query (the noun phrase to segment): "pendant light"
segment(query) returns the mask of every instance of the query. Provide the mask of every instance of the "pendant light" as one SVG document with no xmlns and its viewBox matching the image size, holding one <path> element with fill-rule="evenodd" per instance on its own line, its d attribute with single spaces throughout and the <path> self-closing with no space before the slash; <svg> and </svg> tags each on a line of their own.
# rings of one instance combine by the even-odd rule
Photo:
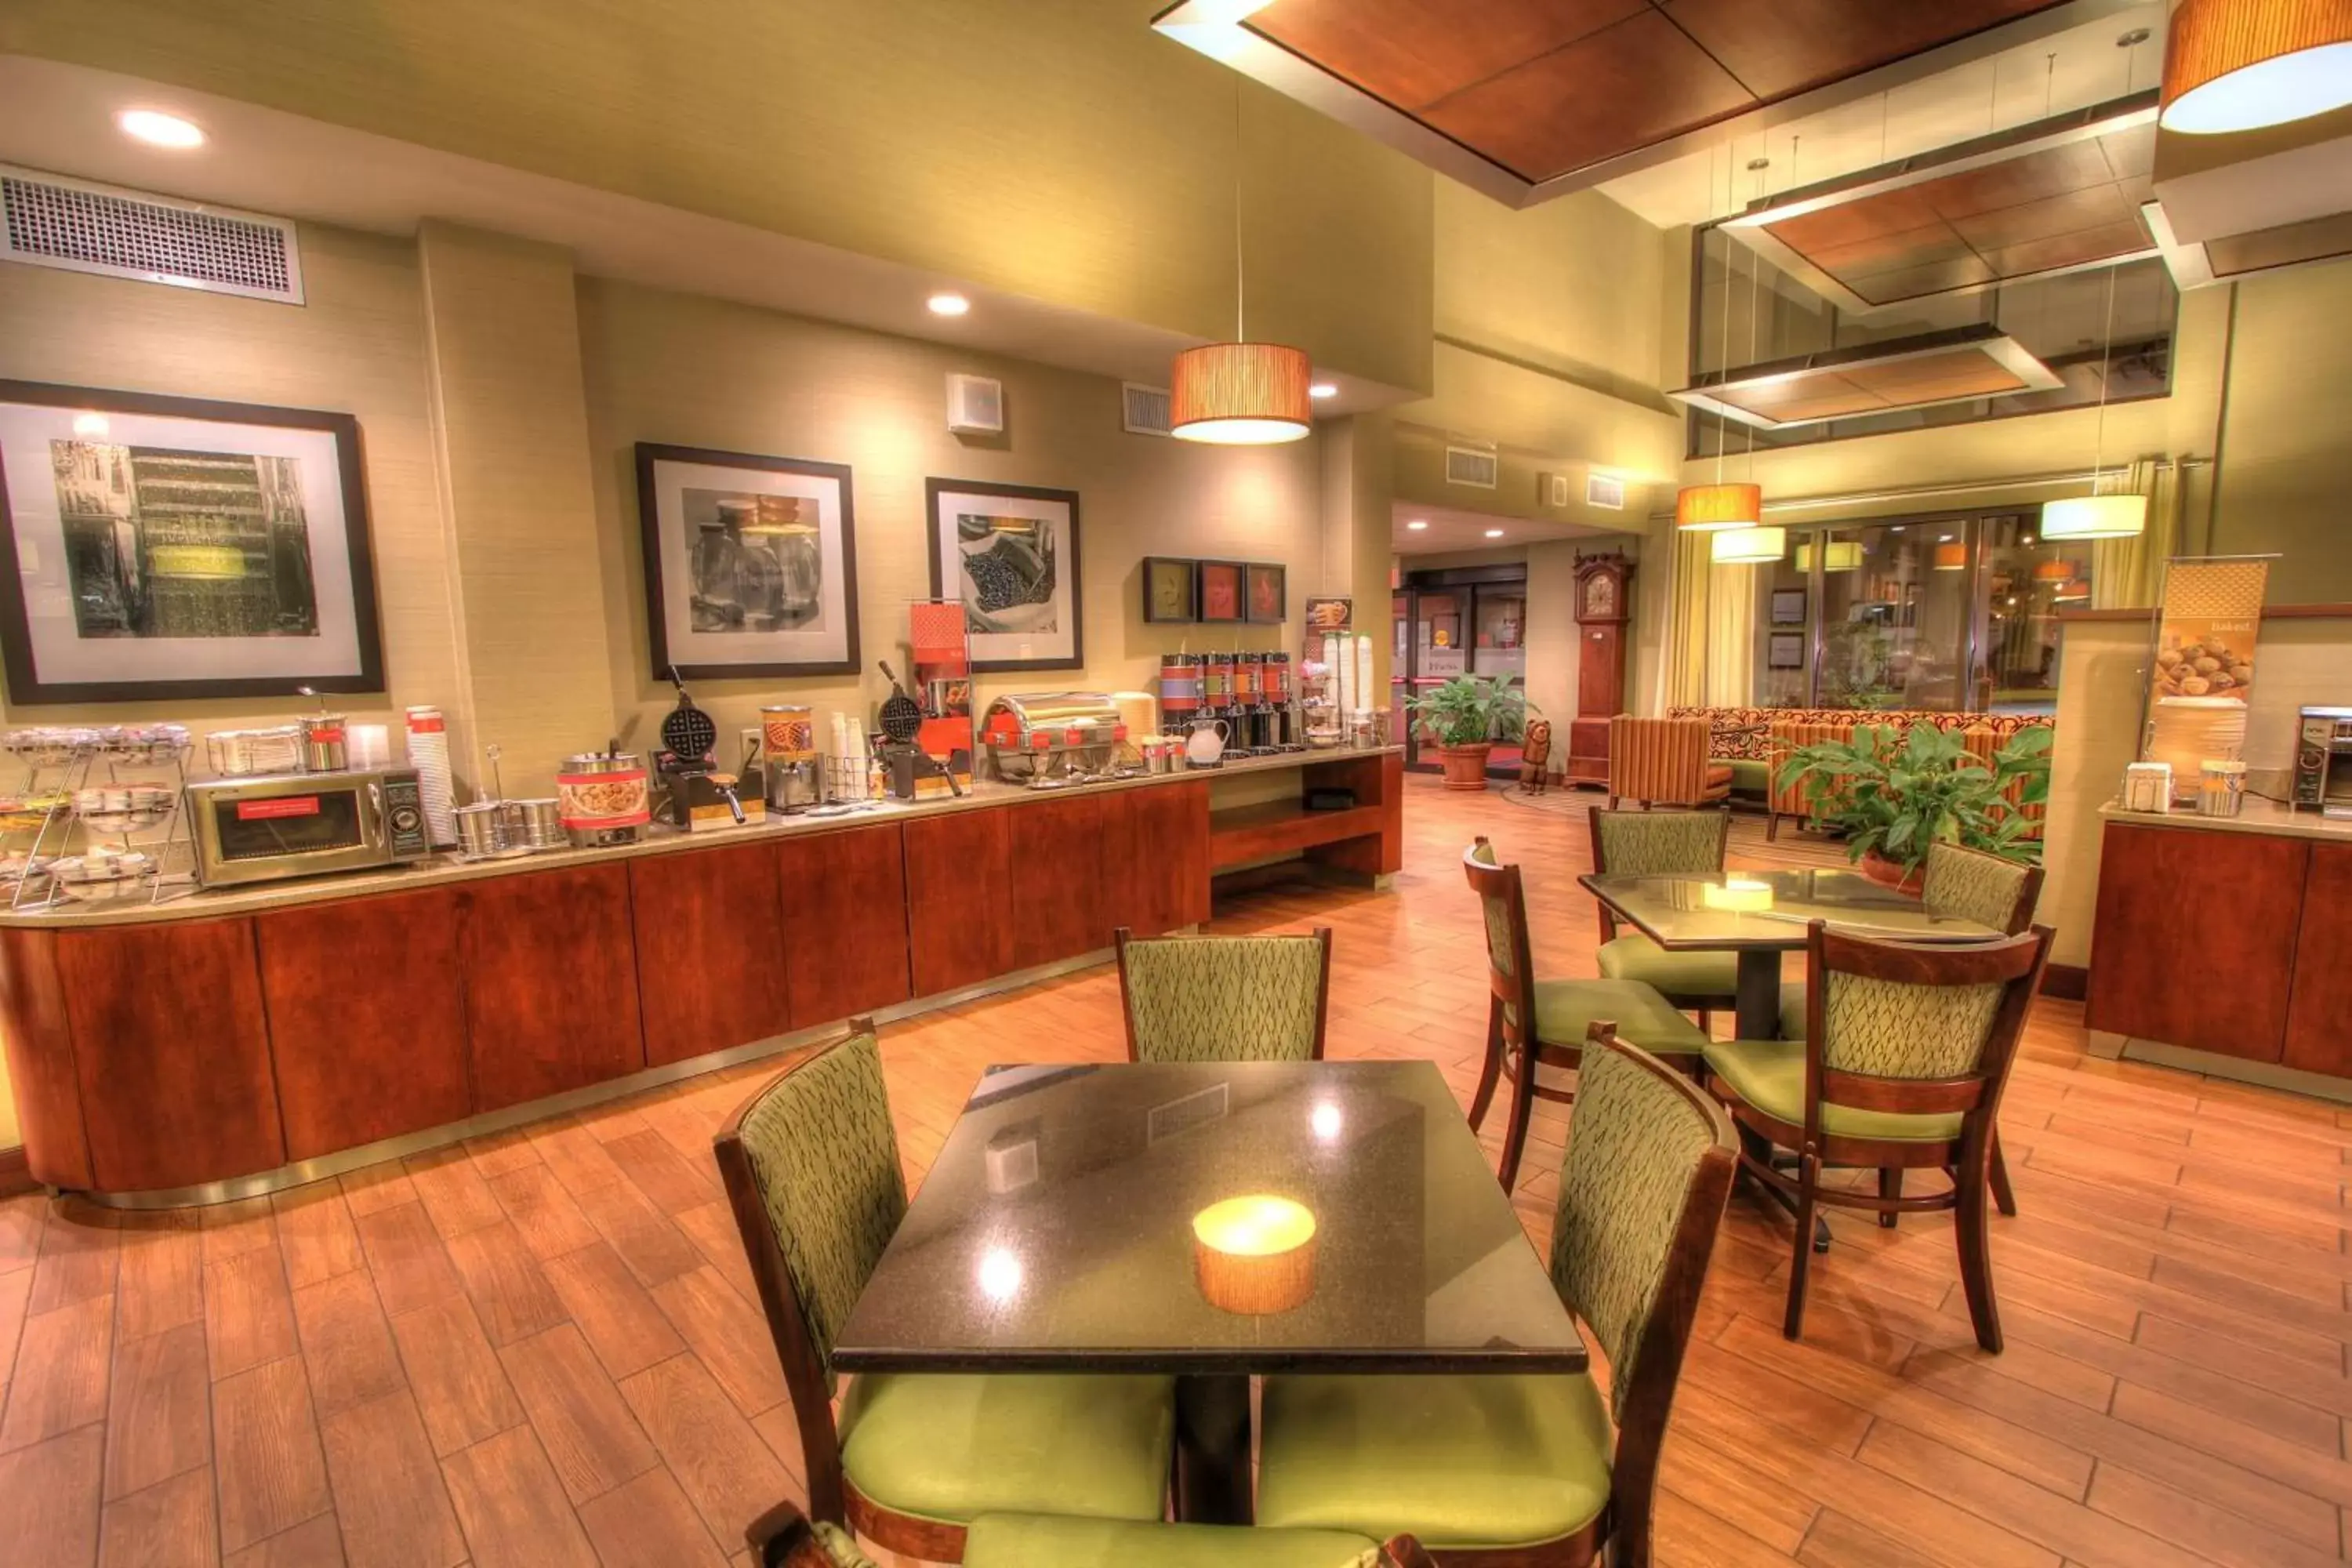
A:
<svg viewBox="0 0 2352 1568">
<path fill-rule="evenodd" d="M 1754 483 L 1727 483 L 1723 477 L 1727 444 L 1728 416 L 1719 411 L 1717 471 L 1715 483 L 1681 487 L 1676 497 L 1676 528 L 1681 531 L 1715 531 L 1758 529 L 1761 516 L 1761 488 Z M 1718 362 L 1727 369 L 1728 357 L 1731 241 L 1725 234 L 1725 277 L 1722 345 Z M 1730 195 L 1729 162 L 1733 150 L 1727 146 L 1727 195 Z"/>
<path fill-rule="evenodd" d="M 2099 489 L 2103 483 L 2104 414 L 2111 375 L 2111 359 L 2116 268 L 2108 268 L 2105 335 L 2103 345 L 2101 386 L 2092 479 L 2093 493 L 2087 497 L 2064 499 L 2043 504 L 2040 531 L 2043 540 L 2093 540 L 2139 536 L 2145 530 L 2147 497 L 2136 494 L 2102 495 Z"/>
<path fill-rule="evenodd" d="M 1766 564 L 1779 562 L 1787 553 L 1786 528 L 1750 526 L 1714 532 L 1710 540 L 1711 559 L 1715 564 Z"/>
<path fill-rule="evenodd" d="M 1285 345 L 1248 341 L 1244 328 L 1244 277 L 1243 262 L 1242 97 L 1236 79 L 1234 229 L 1236 270 L 1236 331 L 1234 342 L 1209 344 L 1180 353 L 1173 363 L 1171 387 L 1171 434 L 1179 439 L 1216 445 L 1269 445 L 1298 440 L 1311 433 L 1312 361 L 1304 351 Z"/>
<path fill-rule="evenodd" d="M 1948 542 L 1937 544 L 1933 554 L 1933 569 L 1939 572 L 1966 570 L 1968 563 L 1968 545 L 1961 542 Z"/>
<path fill-rule="evenodd" d="M 2171 16 L 2162 79 L 2159 124 L 2168 131 L 2191 134 L 2230 133 L 2291 122 L 2352 104 L 2352 0 L 2184 0 Z"/>
</svg>

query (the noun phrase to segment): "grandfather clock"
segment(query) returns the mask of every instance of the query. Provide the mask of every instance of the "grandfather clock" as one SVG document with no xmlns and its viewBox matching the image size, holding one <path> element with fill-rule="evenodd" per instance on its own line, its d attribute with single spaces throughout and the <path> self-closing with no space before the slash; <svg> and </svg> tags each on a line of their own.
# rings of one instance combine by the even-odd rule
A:
<svg viewBox="0 0 2352 1568">
<path fill-rule="evenodd" d="M 1610 719 L 1624 710 L 1626 643 L 1633 563 L 1621 552 L 1578 554 L 1575 566 L 1575 616 L 1580 650 L 1576 718 L 1570 722 L 1564 777 L 1570 783 L 1608 784 Z"/>
</svg>

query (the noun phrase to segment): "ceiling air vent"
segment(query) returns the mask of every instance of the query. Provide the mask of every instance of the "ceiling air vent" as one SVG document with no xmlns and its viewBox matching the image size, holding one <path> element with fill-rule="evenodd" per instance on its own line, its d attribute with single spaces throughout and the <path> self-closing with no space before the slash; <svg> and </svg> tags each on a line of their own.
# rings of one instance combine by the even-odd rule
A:
<svg viewBox="0 0 2352 1568">
<path fill-rule="evenodd" d="M 1585 490 L 1585 502 L 1588 507 L 1602 510 L 1617 510 L 1624 509 L 1626 494 L 1625 483 L 1622 479 L 1596 474 L 1588 475 Z"/>
<path fill-rule="evenodd" d="M 1171 393 L 1169 389 L 1122 382 L 1122 429 L 1132 434 L 1166 437 L 1171 434 Z"/>
<path fill-rule="evenodd" d="M 287 220 L 0 165 L 0 259 L 297 304 L 304 299 L 294 224 Z"/>
<path fill-rule="evenodd" d="M 1498 457 L 1493 449 L 1448 445 L 1445 449 L 1445 479 L 1448 483 L 1488 489 L 1498 489 Z"/>
</svg>

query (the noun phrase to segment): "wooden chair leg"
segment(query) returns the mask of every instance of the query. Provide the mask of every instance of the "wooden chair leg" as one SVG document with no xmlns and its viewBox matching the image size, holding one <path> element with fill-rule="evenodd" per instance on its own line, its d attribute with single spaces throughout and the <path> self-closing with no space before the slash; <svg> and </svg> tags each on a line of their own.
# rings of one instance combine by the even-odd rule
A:
<svg viewBox="0 0 2352 1568">
<path fill-rule="evenodd" d="M 1513 1102 L 1498 1170 L 1498 1179 L 1507 1196 L 1513 1191 L 1530 1124 L 1536 1077 L 1535 1065 L 1536 1052 L 1532 1043 L 1522 1043 L 1516 1052 Z"/>
<path fill-rule="evenodd" d="M 1696 1022 L 1701 1033 L 1711 1036 L 1711 1009 L 1701 1007 L 1695 1010 Z"/>
<path fill-rule="evenodd" d="M 1956 1234 L 1963 1288 L 1979 1345 L 1990 1353 L 2000 1353 L 2004 1347 L 1993 1289 L 1990 1252 L 1989 1187 L 1981 1159 L 1963 1163 L 1960 1180 L 1957 1184 Z"/>
<path fill-rule="evenodd" d="M 1479 1129 L 1489 1108 L 1501 1071 L 1504 1050 L 1500 998 L 1491 996 L 1485 1056 L 1480 1076 L 1468 1113 L 1468 1124 L 1474 1132 Z"/>
<path fill-rule="evenodd" d="M 1818 1158 L 1809 1152 L 1801 1157 L 1797 1173 L 1800 1188 L 1794 1211 L 1793 1256 L 1783 1336 L 1791 1341 L 1801 1340 L 1813 1242 L 1819 1164 Z"/>
<path fill-rule="evenodd" d="M 1904 1168 L 1897 1166 L 1883 1167 L 1878 1173 L 1879 1194 L 1884 1199 L 1893 1200 L 1900 1198 L 1904 1181 Z M 1878 1215 L 1878 1222 L 1883 1228 L 1893 1229 L 1896 1227 L 1898 1215 L 1890 1210 Z"/>
<path fill-rule="evenodd" d="M 1990 1135 L 1990 1145 L 1989 1177 L 1994 1201 L 2000 1212 L 2006 1216 L 2013 1217 L 2019 1213 L 1997 1131 Z"/>
<path fill-rule="evenodd" d="M 1768 807 L 1768 819 L 1767 835 L 1768 842 L 1777 842 L 1779 814 Z"/>
</svg>

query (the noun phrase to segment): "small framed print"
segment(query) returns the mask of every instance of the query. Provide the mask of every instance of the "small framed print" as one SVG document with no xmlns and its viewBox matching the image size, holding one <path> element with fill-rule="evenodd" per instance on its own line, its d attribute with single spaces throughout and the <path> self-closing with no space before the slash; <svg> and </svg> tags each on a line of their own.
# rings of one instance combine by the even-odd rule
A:
<svg viewBox="0 0 2352 1568">
<path fill-rule="evenodd" d="M 1807 592 L 1803 588 L 1774 590 L 1770 597 L 1770 621 L 1773 626 L 1801 626 L 1806 619 Z"/>
<path fill-rule="evenodd" d="M 1147 557 L 1142 562 L 1143 619 L 1150 624 L 1190 624 L 1198 620 L 1197 563 L 1190 559 Z"/>
<path fill-rule="evenodd" d="M 1286 618 L 1286 569 L 1280 563 L 1251 563 L 1245 568 L 1246 596 L 1245 619 L 1252 624 L 1279 624 Z"/>
<path fill-rule="evenodd" d="M 1198 620 L 1203 624 L 1242 624 L 1246 618 L 1246 567 L 1244 563 L 1204 560 L 1197 563 L 1198 601 Z"/>
<path fill-rule="evenodd" d="M 1775 632 L 1769 635 L 1768 668 L 1774 670 L 1797 670 L 1804 668 L 1804 637 L 1801 632 Z"/>
</svg>

